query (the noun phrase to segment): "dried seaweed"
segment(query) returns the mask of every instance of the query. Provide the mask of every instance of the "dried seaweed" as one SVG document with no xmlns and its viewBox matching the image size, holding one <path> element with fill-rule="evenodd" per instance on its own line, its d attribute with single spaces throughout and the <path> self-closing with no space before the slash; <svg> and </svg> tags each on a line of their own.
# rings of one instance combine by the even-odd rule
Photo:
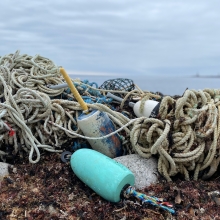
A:
<svg viewBox="0 0 220 220">
<path fill-rule="evenodd" d="M 42 160 L 37 164 L 30 164 L 28 160 L 16 161 L 14 167 L 10 169 L 10 175 L 4 178 L 1 184 L 0 193 L 0 219 L 8 219 L 13 220 L 17 219 L 36 220 L 48 219 L 52 220 L 61 219 L 67 220 L 80 219 L 91 219 L 95 220 L 102 219 L 114 220 L 144 219 L 220 219 L 220 208 L 210 195 L 210 192 L 220 189 L 220 178 L 216 177 L 215 179 L 208 181 L 198 180 L 200 181 L 186 181 L 176 178 L 175 182 L 168 183 L 161 178 L 159 183 L 146 188 L 141 192 L 151 195 L 164 198 L 173 203 L 178 213 L 173 216 L 170 213 L 146 204 L 141 204 L 134 200 L 123 200 L 118 203 L 111 203 L 106 201 L 96 194 L 76 177 L 72 171 L 68 163 L 65 164 L 60 162 L 60 155 L 56 154 L 49 154 L 45 153 L 42 157 Z M 175 200 L 177 188 L 181 194 L 181 203 L 175 204 Z"/>
</svg>

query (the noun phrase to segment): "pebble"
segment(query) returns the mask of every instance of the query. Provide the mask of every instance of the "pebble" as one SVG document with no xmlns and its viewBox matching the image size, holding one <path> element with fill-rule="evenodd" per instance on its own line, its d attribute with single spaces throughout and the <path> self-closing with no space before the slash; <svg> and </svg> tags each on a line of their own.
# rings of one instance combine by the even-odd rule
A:
<svg viewBox="0 0 220 220">
<path fill-rule="evenodd" d="M 5 176 L 9 175 L 8 169 L 9 165 L 9 164 L 2 162 L 0 162 L 0 183 L 2 181 Z"/>
<path fill-rule="evenodd" d="M 115 158 L 113 159 L 127 167 L 133 173 L 135 177 L 135 183 L 134 187 L 137 189 L 143 189 L 148 186 L 154 183 L 157 183 L 159 174 L 157 168 L 157 159 L 152 157 L 148 158 L 148 159 L 140 157 L 138 154 L 130 154 L 132 155 L 128 155 Z"/>
</svg>

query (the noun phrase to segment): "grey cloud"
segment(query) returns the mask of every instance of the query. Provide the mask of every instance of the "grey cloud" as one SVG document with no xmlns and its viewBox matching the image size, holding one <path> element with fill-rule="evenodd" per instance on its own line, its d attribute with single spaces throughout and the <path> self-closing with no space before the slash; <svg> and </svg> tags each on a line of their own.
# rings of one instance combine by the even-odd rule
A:
<svg viewBox="0 0 220 220">
<path fill-rule="evenodd" d="M 17 49 L 21 49 L 21 53 L 28 53 L 32 55 L 38 53 L 51 59 L 56 63 L 72 70 L 109 72 L 122 73 L 154 73 L 158 74 L 169 73 L 182 73 L 186 72 L 194 74 L 197 71 L 213 74 L 217 73 L 220 66 L 218 60 L 220 57 L 220 46 L 219 42 L 220 36 L 220 16 L 219 12 L 220 2 L 216 1 L 209 2 L 204 0 L 198 1 L 173 1 L 175 0 L 165 1 L 160 0 L 150 1 L 141 0 L 133 1 L 118 0 L 104 1 L 99 0 L 61 1 L 26 1 L 22 0 L 18 1 L 14 1 L 1 2 L 0 27 L 1 55 L 13 52 Z"/>
</svg>

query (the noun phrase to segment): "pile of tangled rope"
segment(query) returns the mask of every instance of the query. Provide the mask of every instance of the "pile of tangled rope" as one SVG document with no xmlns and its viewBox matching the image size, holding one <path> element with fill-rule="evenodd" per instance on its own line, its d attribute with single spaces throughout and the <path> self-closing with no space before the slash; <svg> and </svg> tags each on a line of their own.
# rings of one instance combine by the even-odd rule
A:
<svg viewBox="0 0 220 220">
<path fill-rule="evenodd" d="M 182 96 L 164 96 L 142 90 L 136 85 L 133 91 L 99 89 L 83 82 L 78 79 L 72 79 L 73 83 L 77 83 L 76 89 L 83 95 L 95 100 L 95 94 L 105 96 L 107 92 L 119 94 L 123 99 L 122 103 L 114 102 L 114 110 L 108 103 L 88 103 L 89 108 L 107 112 L 122 140 L 122 146 L 127 154 L 136 153 L 143 157 L 148 158 L 154 155 L 158 158 L 158 170 L 168 181 L 172 181 L 171 177 L 179 173 L 183 174 L 186 180 L 190 179 L 192 174 L 194 181 L 199 178 L 208 179 L 217 171 L 220 160 L 220 146 L 219 142 L 220 126 L 220 89 L 208 89 L 196 91 L 187 89 Z M 73 144 L 75 140 L 90 139 L 85 137 L 77 125 L 77 116 L 82 113 L 82 109 L 74 97 L 63 88 L 54 90 L 48 85 L 55 85 L 65 83 L 58 66 L 48 59 L 38 55 L 34 56 L 22 55 L 18 52 L 0 57 L 0 158 L 4 161 L 9 154 L 15 155 L 28 153 L 30 163 L 37 163 L 40 159 L 40 155 L 43 150 L 51 152 L 62 152 L 69 144 Z M 159 114 L 154 118 L 136 117 L 126 104 L 128 100 L 134 102 L 141 98 L 140 111 L 143 111 L 144 101 L 151 99 L 160 102 Z M 66 95 L 66 99 L 62 98 Z"/>
</svg>

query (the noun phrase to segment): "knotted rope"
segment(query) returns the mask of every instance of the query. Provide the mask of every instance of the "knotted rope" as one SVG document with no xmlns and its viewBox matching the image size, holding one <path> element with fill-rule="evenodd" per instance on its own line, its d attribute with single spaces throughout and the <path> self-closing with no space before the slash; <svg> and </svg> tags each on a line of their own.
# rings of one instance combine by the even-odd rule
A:
<svg viewBox="0 0 220 220">
<path fill-rule="evenodd" d="M 84 83 L 76 79 L 77 87 L 84 96 L 90 96 L 94 100 L 94 93 L 103 96 L 108 92 L 120 93 L 123 98 L 122 103 L 116 107 L 117 111 L 110 109 L 108 104 L 95 103 L 87 105 L 91 109 L 97 109 L 107 113 L 115 125 L 117 131 L 120 135 L 123 141 L 123 146 L 126 150 L 127 154 L 137 153 L 143 157 L 148 158 L 154 155 L 158 157 L 158 171 L 170 182 L 172 177 L 178 173 L 182 173 L 188 181 L 190 178 L 191 171 L 195 180 L 203 173 L 202 179 L 210 178 L 216 171 L 220 162 L 220 147 L 219 143 L 220 125 L 220 90 L 216 89 L 206 89 L 197 91 L 193 90 L 186 90 L 181 97 L 162 96 L 141 90 L 138 86 L 131 91 L 108 90 L 95 88 L 87 82 Z M 26 55 L 20 55 L 18 51 L 16 53 L 0 57 L 0 156 L 2 160 L 11 152 L 7 152 L 6 145 L 13 148 L 12 154 L 17 154 L 22 150 L 28 152 L 30 163 L 37 163 L 40 159 L 40 148 L 52 152 L 59 152 L 68 145 L 78 138 L 83 138 L 88 139 L 91 137 L 85 137 L 77 125 L 77 117 L 82 111 L 81 107 L 69 93 L 72 101 L 62 99 L 62 95 L 65 91 L 64 87 L 56 90 L 48 88 L 48 85 L 55 85 L 65 83 L 59 72 L 59 67 L 54 64 L 51 60 L 37 55 L 33 57 Z M 147 99 L 152 99 L 160 102 L 159 112 L 156 118 L 136 118 L 132 112 L 127 112 L 126 101 L 129 99 L 135 101 L 141 99 L 142 103 L 140 107 L 143 111 L 144 103 Z M 85 85 L 87 89 L 80 90 L 80 85 Z M 105 138 L 113 133 L 106 136 L 100 138 Z M 125 116 L 129 114 L 129 118 Z"/>
</svg>

